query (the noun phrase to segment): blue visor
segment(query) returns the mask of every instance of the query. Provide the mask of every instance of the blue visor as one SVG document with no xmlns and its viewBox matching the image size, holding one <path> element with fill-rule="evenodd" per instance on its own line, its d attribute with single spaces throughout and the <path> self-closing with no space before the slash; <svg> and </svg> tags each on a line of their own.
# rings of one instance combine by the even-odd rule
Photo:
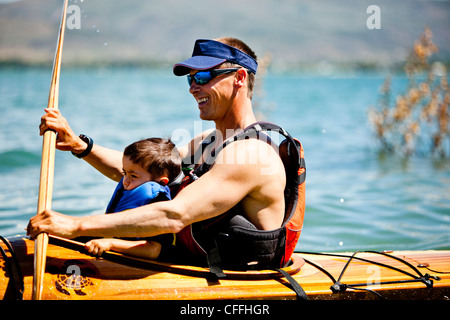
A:
<svg viewBox="0 0 450 320">
<path fill-rule="evenodd" d="M 215 67 L 227 61 L 237 64 L 256 74 L 257 67 L 258 65 L 255 59 L 238 49 L 220 42 L 213 40 L 205 40 L 201 39 L 196 41 L 193 52 L 192 57 L 180 63 L 174 65 L 173 69 L 174 75 L 181 76 L 188 74 L 191 69 L 200 70 L 207 70 Z"/>
</svg>

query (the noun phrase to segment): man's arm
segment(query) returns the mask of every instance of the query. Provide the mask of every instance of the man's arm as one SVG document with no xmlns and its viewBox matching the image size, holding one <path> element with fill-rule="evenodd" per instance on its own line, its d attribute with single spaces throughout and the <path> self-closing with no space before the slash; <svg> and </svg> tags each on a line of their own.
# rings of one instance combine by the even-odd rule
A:
<svg viewBox="0 0 450 320">
<path fill-rule="evenodd" d="M 122 159 L 123 153 L 112 149 L 107 148 L 94 144 L 92 149 L 90 153 L 86 156 L 83 159 L 100 172 L 107 177 L 117 182 L 123 177 L 122 170 Z"/>
<path fill-rule="evenodd" d="M 182 230 L 187 225 L 219 215 L 227 211 L 239 203 L 248 213 L 247 217 L 260 229 L 272 229 L 280 226 L 284 213 L 284 171 L 281 161 L 276 153 L 268 144 L 255 140 L 237 141 L 221 151 L 223 155 L 211 169 L 200 178 L 185 188 L 171 201 L 159 202 L 111 215 L 101 215 L 82 217 L 70 217 L 51 211 L 47 211 L 32 218 L 28 228 L 28 233 L 34 238 L 39 232 L 45 232 L 71 238 L 79 236 L 124 237 L 144 237 L 167 233 L 176 233 Z M 255 147 L 263 148 L 267 152 L 266 157 L 254 156 L 258 152 Z M 273 172 L 269 174 L 263 174 L 269 165 L 273 167 Z M 272 158 L 276 165 L 267 162 L 267 157 Z"/>
<path fill-rule="evenodd" d="M 57 132 L 56 149 L 63 151 L 72 151 L 77 154 L 81 154 L 87 147 L 87 143 L 74 133 L 67 121 L 61 114 L 59 110 L 55 109 L 45 109 L 46 113 L 41 117 L 40 131 L 40 135 L 43 135 L 46 130 L 53 130 Z M 90 154 L 83 158 L 85 160 L 104 175 L 116 181 L 120 180 L 122 176 L 122 153 L 114 150 L 102 147 L 98 145 L 94 144 Z"/>
</svg>

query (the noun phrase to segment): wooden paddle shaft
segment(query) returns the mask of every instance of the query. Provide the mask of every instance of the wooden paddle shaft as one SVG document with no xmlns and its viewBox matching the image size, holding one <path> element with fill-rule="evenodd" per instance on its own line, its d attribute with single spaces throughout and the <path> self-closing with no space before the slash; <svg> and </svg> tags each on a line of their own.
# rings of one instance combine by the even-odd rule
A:
<svg viewBox="0 0 450 320">
<path fill-rule="evenodd" d="M 39 191 L 37 212 L 40 213 L 51 208 L 53 184 L 55 156 L 56 132 L 49 130 L 44 133 L 43 138 L 42 156 L 41 165 Z M 66 16 L 68 0 L 65 0 L 63 8 L 57 45 L 53 65 L 52 76 L 47 107 L 58 109 L 59 87 L 59 79 L 61 63 L 62 50 L 64 39 L 64 34 L 66 22 Z M 36 300 L 41 300 L 44 279 L 46 260 L 46 253 L 48 242 L 48 234 L 42 233 L 36 237 L 34 255 L 34 267 L 33 288 L 32 299 Z"/>
</svg>

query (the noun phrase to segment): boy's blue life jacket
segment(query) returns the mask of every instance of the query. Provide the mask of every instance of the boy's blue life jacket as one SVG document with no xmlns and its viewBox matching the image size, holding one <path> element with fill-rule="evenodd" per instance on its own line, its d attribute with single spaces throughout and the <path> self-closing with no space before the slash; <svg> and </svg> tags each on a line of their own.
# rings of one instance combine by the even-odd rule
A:
<svg viewBox="0 0 450 320">
<path fill-rule="evenodd" d="M 125 190 L 123 184 L 123 177 L 118 184 L 108 205 L 105 213 L 111 213 L 123 211 L 145 205 L 153 202 L 165 200 L 171 200 L 170 190 L 168 186 L 164 186 L 152 181 L 147 182 L 139 186 L 132 190 Z"/>
</svg>

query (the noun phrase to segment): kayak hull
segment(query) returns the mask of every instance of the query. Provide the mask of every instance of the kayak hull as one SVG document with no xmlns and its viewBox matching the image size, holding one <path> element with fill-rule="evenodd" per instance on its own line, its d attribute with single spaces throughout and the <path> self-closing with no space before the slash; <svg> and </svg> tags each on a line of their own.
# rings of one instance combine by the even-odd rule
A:
<svg viewBox="0 0 450 320">
<path fill-rule="evenodd" d="M 42 298 L 46 300 L 110 300 L 114 299 L 129 300 L 203 300 L 232 299 L 298 299 L 288 279 L 276 270 L 249 271 L 225 271 L 227 276 L 222 279 L 212 278 L 207 268 L 180 265 L 134 258 L 110 252 L 105 258 L 93 257 L 84 252 L 82 244 L 52 237 L 47 250 L 47 259 Z M 334 256 L 312 253 L 294 254 L 293 264 L 284 269 L 303 289 L 310 300 L 370 300 L 383 298 L 388 299 L 424 300 L 433 299 L 446 300 L 450 295 L 450 251 L 398 251 L 383 255 L 371 253 L 361 253 L 346 266 L 352 253 L 344 253 Z M 26 237 L 11 237 L 0 243 L 3 253 L 0 257 L 0 299 L 31 299 L 33 278 L 33 267 L 34 241 Z M 411 265 L 423 275 L 423 279 L 414 279 L 407 274 L 414 272 L 411 268 L 390 256 L 401 259 Z M 345 267 L 345 271 L 337 286 L 335 282 Z M 397 268 L 393 270 L 385 265 Z"/>
</svg>

